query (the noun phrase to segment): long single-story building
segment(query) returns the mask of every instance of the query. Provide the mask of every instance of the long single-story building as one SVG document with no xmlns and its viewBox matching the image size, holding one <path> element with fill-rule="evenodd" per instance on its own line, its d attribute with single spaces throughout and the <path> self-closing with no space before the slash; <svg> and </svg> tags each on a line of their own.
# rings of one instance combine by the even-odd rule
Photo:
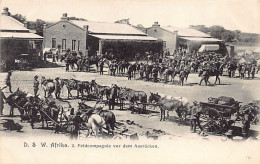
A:
<svg viewBox="0 0 260 164">
<path fill-rule="evenodd" d="M 225 49 L 225 45 L 223 41 L 218 39 L 213 38 L 209 35 L 194 29 L 190 28 L 180 28 L 169 26 L 165 27 L 161 27 L 158 22 L 154 22 L 154 24 L 150 27 L 146 29 L 146 33 L 150 36 L 155 38 L 162 39 L 165 43 L 166 50 L 170 52 L 171 55 L 177 48 L 182 47 L 188 48 L 190 51 L 197 50 L 199 49 L 202 44 L 218 44 L 220 48 L 221 49 Z"/>
<path fill-rule="evenodd" d="M 47 27 L 45 26 L 43 30 L 44 42 L 44 48 L 59 48 L 61 53 L 65 53 L 66 49 L 70 48 L 69 49 L 75 52 L 81 52 L 86 55 L 103 54 L 109 51 L 122 56 L 131 56 L 139 52 L 162 51 L 162 41 L 158 41 L 158 39 L 153 37 L 148 36 L 147 34 L 128 24 L 114 23 L 97 22 L 82 20 L 71 20 L 65 12 L 62 17 L 60 21 Z"/>
<path fill-rule="evenodd" d="M 37 58 L 39 58 L 39 54 L 42 50 L 42 45 L 43 37 L 40 36 L 29 32 L 29 29 L 25 28 L 23 23 L 20 22 L 10 16 L 10 11 L 9 13 L 8 8 L 4 8 L 4 11 L 1 16 L 0 23 L 0 42 L 1 50 L 0 59 L 1 71 L 13 69 L 13 67 L 15 64 L 15 60 L 26 56 L 30 59 Z"/>
</svg>

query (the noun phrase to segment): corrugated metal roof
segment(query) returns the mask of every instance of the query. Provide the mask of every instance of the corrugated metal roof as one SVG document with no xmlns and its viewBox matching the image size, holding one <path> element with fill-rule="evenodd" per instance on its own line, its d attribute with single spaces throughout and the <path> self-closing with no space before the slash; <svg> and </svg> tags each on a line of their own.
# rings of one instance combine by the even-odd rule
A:
<svg viewBox="0 0 260 164">
<path fill-rule="evenodd" d="M 6 30 L 15 31 L 13 30 L 20 31 L 29 31 L 28 29 L 24 27 L 24 24 L 9 16 L 1 15 L 0 20 L 0 30 Z"/>
<path fill-rule="evenodd" d="M 44 38 L 40 36 L 32 33 L 22 32 L 23 33 L 15 32 L 0 32 L 0 38 L 7 38 L 5 39 L 9 38 L 24 39 L 35 39 L 39 40 L 37 39 L 41 40 Z"/>
<path fill-rule="evenodd" d="M 147 36 L 136 36 L 120 35 L 96 35 L 90 34 L 91 36 L 96 37 L 102 39 L 118 40 L 137 40 L 150 41 L 154 41 L 158 39 L 156 38 L 155 38 Z"/>
<path fill-rule="evenodd" d="M 186 40 L 195 41 L 201 41 L 216 42 L 220 42 L 223 41 L 218 39 L 212 38 L 208 38 L 194 37 L 179 37 Z"/>
<path fill-rule="evenodd" d="M 77 20 L 70 20 L 70 22 L 82 28 L 83 28 L 84 25 L 88 25 L 89 27 L 89 29 L 88 29 L 90 33 L 94 33 L 111 34 L 124 34 L 141 35 L 148 35 L 133 27 L 132 26 L 125 24 L 114 23 L 96 22 L 87 21 Z"/>
<path fill-rule="evenodd" d="M 204 33 L 200 31 L 190 28 L 184 28 L 169 26 L 165 27 L 161 27 L 164 29 L 168 31 L 175 32 L 173 31 L 178 31 L 178 36 L 187 37 L 211 37 L 211 36 Z"/>
</svg>

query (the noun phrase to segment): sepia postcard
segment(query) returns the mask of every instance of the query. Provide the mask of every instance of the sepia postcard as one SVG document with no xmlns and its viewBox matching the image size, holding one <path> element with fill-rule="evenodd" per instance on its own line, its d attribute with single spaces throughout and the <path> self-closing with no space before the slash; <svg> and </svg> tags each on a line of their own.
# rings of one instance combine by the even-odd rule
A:
<svg viewBox="0 0 260 164">
<path fill-rule="evenodd" d="M 0 153 L 0 164 L 14 163 L 29 164 L 113 163 L 128 164 L 132 163 L 221 164 L 260 164 L 260 144 L 259 140 L 260 124 L 260 0 L 181 0 L 27 0 L 0 0 Z"/>
</svg>

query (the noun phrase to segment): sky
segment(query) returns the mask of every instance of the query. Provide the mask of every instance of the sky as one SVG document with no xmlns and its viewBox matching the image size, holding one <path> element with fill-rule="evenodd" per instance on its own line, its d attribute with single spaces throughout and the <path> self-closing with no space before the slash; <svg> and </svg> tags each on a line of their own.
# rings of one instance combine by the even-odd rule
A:
<svg viewBox="0 0 260 164">
<path fill-rule="evenodd" d="M 109 22 L 113 22 L 117 20 L 129 18 L 130 19 L 130 23 L 134 25 L 141 24 L 145 27 L 150 27 L 157 20 L 161 26 L 166 26 L 187 27 L 190 25 L 207 25 L 205 26 L 219 25 L 229 30 L 241 30 L 242 32 L 259 33 L 260 35 L 260 0 L 94 0 L 17 0 L 0 0 L 1 11 L 4 7 L 8 7 L 12 15 L 18 13 L 26 16 L 27 20 L 34 21 L 37 19 L 54 22 L 59 21 L 63 13 L 67 13 L 68 15 L 86 19 L 90 21 Z"/>
</svg>

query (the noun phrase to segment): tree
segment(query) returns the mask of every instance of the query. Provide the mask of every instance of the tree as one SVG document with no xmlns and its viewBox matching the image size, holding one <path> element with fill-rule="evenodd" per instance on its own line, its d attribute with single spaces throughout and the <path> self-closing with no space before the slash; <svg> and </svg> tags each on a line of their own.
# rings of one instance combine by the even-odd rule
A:
<svg viewBox="0 0 260 164">
<path fill-rule="evenodd" d="M 210 27 L 209 26 L 210 34 L 211 36 L 215 38 L 221 39 L 222 38 L 221 35 L 225 30 L 225 28 L 221 26 L 215 25 Z"/>
<path fill-rule="evenodd" d="M 21 14 L 14 14 L 16 15 L 12 15 L 10 16 L 22 23 L 24 23 L 26 20 L 26 16 L 22 16 Z"/>
<path fill-rule="evenodd" d="M 40 19 L 37 19 L 35 23 L 36 23 L 35 27 L 36 33 L 37 34 L 41 36 L 43 36 L 43 24 L 47 23 L 46 22 Z"/>
<path fill-rule="evenodd" d="M 221 35 L 221 39 L 225 41 L 226 42 L 230 42 L 234 39 L 236 35 L 235 32 L 234 32 L 227 30 L 223 32 L 219 35 Z"/>
</svg>

